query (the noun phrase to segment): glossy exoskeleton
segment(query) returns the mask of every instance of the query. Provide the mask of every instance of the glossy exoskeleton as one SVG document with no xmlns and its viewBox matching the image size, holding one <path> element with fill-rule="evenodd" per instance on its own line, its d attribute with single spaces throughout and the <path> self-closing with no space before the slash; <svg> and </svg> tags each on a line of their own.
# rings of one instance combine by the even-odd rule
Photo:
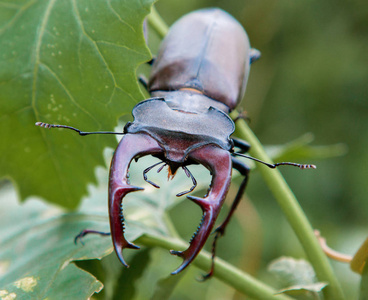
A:
<svg viewBox="0 0 368 300">
<path fill-rule="evenodd" d="M 163 41 L 157 57 L 153 63 L 150 78 L 146 86 L 152 97 L 137 104 L 133 110 L 134 121 L 125 125 L 123 137 L 116 150 L 111 163 L 109 182 L 109 210 L 111 233 L 116 253 L 122 263 L 127 266 L 121 252 L 126 248 L 140 248 L 124 238 L 124 222 L 122 201 L 126 194 L 143 189 L 128 184 L 128 170 L 132 160 L 147 155 L 152 155 L 160 159 L 168 168 L 170 174 L 174 175 L 179 168 L 183 168 L 188 177 L 192 177 L 193 185 L 190 190 L 176 195 L 181 196 L 192 191 L 197 183 L 187 167 L 192 164 L 200 164 L 206 167 L 213 176 L 208 194 L 203 198 L 187 196 L 187 198 L 199 205 L 204 213 L 198 231 L 193 235 L 188 249 L 184 251 L 171 251 L 171 253 L 183 258 L 183 264 L 171 274 L 177 274 L 190 264 L 202 248 L 211 232 L 229 189 L 233 168 L 239 171 L 244 177 L 228 215 L 221 225 L 217 228 L 213 248 L 213 258 L 217 238 L 221 236 L 244 192 L 248 180 L 249 166 L 232 156 L 242 155 L 233 151 L 235 146 L 243 153 L 249 150 L 249 144 L 243 141 L 229 138 L 235 128 L 234 123 L 228 114 L 238 105 L 245 92 L 251 62 L 259 58 L 259 52 L 251 47 L 246 33 L 241 25 L 229 14 L 219 9 L 204 9 L 185 15 L 173 25 Z M 68 128 L 76 131 L 83 135 L 94 133 L 114 133 L 112 132 L 82 132 L 75 128 L 63 125 L 53 125 L 38 122 L 38 126 Z M 264 163 L 272 168 L 282 164 L 294 165 L 303 168 L 315 167 L 312 165 L 301 165 L 293 163 L 281 163 L 272 165 Z M 157 187 L 157 185 L 147 179 L 147 172 L 159 164 L 157 164 L 146 169 L 143 174 L 146 181 Z M 211 270 L 207 276 L 212 275 L 214 266 L 213 262 Z M 85 230 L 80 237 L 89 232 Z"/>
</svg>

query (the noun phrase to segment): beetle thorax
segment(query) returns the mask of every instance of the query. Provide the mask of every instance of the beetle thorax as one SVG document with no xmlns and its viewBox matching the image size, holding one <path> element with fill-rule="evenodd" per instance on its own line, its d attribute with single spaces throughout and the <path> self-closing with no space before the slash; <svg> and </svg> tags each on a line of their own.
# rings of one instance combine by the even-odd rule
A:
<svg viewBox="0 0 368 300">
<path fill-rule="evenodd" d="M 157 141 L 163 149 L 164 161 L 169 161 L 174 163 L 185 164 L 188 154 L 195 149 L 202 147 L 209 144 L 213 144 L 225 150 L 231 150 L 231 145 L 229 137 L 234 130 L 234 124 L 228 115 L 219 109 L 208 105 L 207 97 L 196 99 L 203 105 L 196 104 L 194 111 L 188 111 L 186 105 L 179 102 L 175 105 L 170 96 L 168 96 L 169 100 L 167 103 L 164 98 L 153 98 L 143 101 L 136 105 L 133 110 L 134 122 L 128 124 L 125 128 L 125 133 L 132 133 L 130 134 L 142 133 L 147 134 Z M 185 99 L 186 92 L 179 92 Z"/>
</svg>

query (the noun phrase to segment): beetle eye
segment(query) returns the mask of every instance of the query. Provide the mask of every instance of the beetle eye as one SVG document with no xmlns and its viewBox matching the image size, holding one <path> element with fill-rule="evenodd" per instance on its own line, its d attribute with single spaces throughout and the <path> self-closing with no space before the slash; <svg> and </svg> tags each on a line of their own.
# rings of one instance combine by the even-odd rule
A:
<svg viewBox="0 0 368 300">
<path fill-rule="evenodd" d="M 127 122 L 124 127 L 124 131 L 122 132 L 127 133 L 128 133 L 128 128 L 134 123 L 130 122 Z"/>
</svg>

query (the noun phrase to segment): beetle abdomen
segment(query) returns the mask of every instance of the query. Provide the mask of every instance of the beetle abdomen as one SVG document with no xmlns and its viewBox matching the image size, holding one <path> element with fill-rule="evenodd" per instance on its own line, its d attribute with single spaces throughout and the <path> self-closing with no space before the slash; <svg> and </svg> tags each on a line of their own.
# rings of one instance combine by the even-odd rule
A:
<svg viewBox="0 0 368 300">
<path fill-rule="evenodd" d="M 178 90 L 182 88 L 193 88 L 199 90 L 207 96 L 223 103 L 231 109 L 235 108 L 243 96 L 249 71 L 250 57 L 250 46 L 248 38 L 242 26 L 229 14 L 219 9 L 205 9 L 188 14 L 177 21 L 172 27 L 163 42 L 157 58 L 152 68 L 149 85 L 150 92 L 160 90 L 167 91 Z"/>
</svg>

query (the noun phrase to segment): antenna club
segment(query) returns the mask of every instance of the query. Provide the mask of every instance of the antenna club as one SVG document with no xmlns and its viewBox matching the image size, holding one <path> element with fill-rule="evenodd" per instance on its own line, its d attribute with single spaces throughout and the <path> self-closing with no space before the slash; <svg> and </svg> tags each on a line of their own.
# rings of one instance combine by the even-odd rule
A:
<svg viewBox="0 0 368 300">
<path fill-rule="evenodd" d="M 300 165 L 300 169 L 317 169 L 317 166 L 312 164 L 309 164 L 305 165 Z"/>
<path fill-rule="evenodd" d="M 38 126 L 46 128 L 48 128 L 55 127 L 51 124 L 42 122 L 36 122 L 35 125 Z"/>
</svg>

